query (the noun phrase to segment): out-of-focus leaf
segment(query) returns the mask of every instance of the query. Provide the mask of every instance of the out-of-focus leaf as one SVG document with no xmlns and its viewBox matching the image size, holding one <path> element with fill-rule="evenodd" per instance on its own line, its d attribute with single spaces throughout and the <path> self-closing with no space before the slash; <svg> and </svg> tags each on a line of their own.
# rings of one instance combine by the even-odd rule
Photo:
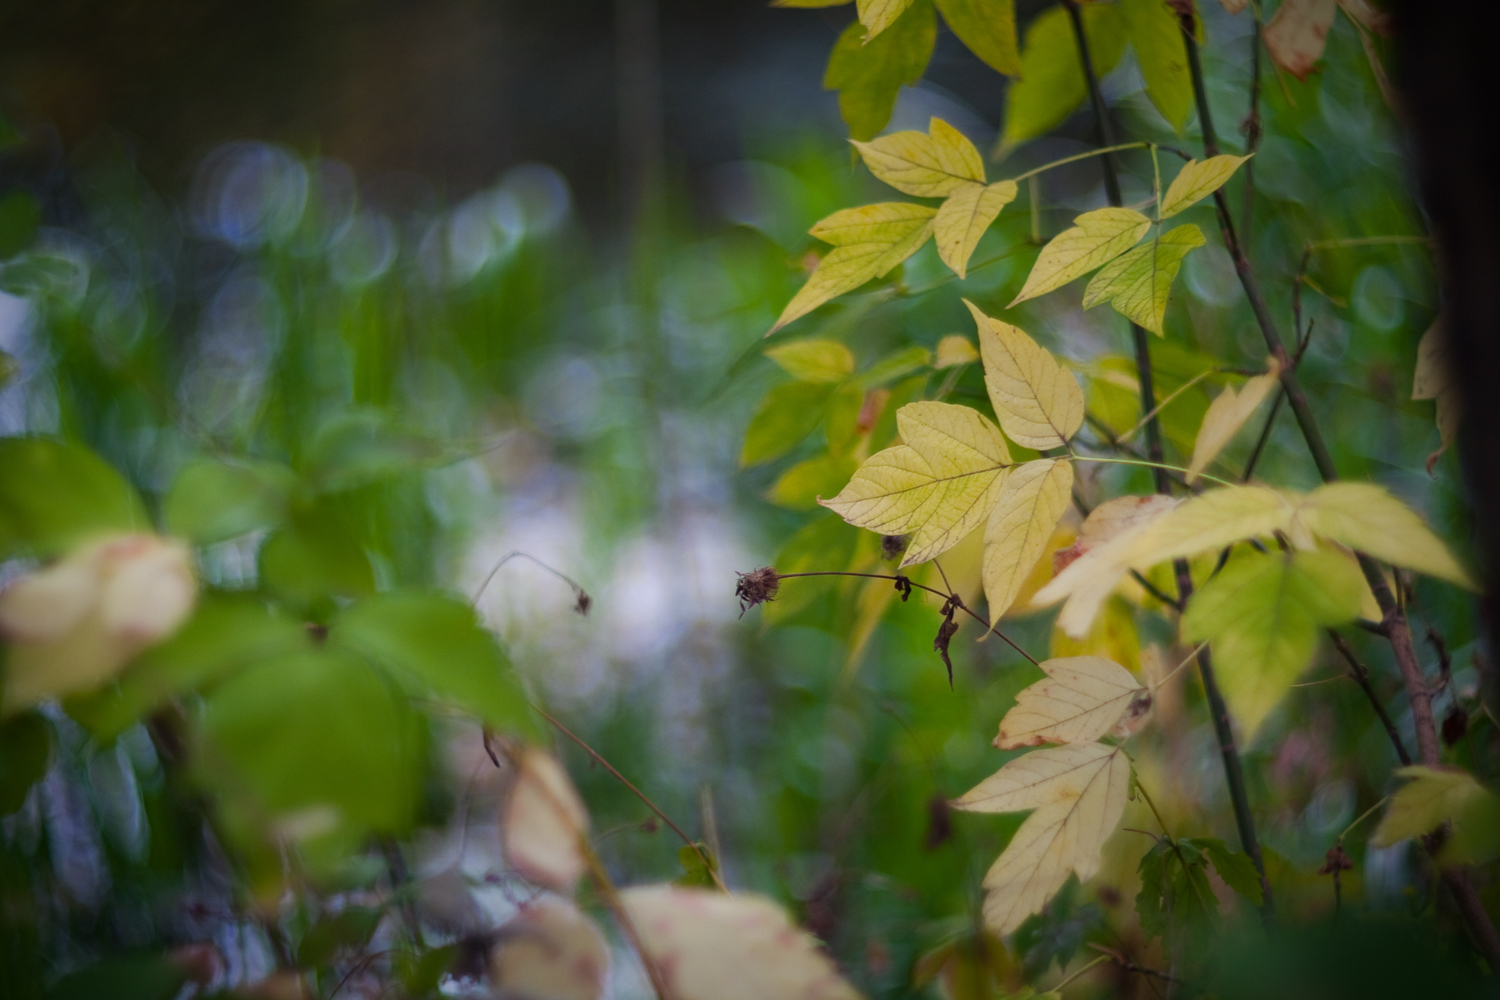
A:
<svg viewBox="0 0 1500 1000">
<path fill-rule="evenodd" d="M 984 364 L 986 386 L 1001 426 L 1010 439 L 1023 446 L 1039 449 L 1062 447 L 1081 425 L 1084 416 L 1082 391 L 1073 375 L 1058 364 L 1051 354 L 1019 328 L 987 316 L 970 302 L 964 300 L 975 320 Z"/>
<path fill-rule="evenodd" d="M 1126 34 L 1134 51 L 1152 103 L 1174 129 L 1181 133 L 1194 99 L 1184 37 L 1178 17 L 1164 0 L 1121 0 L 1120 12 Z"/>
<path fill-rule="evenodd" d="M 919 346 L 913 346 L 896 351 L 881 359 L 855 378 L 855 384 L 867 389 L 883 386 L 912 372 L 930 366 L 933 357 L 927 349 Z"/>
<path fill-rule="evenodd" d="M 542 896 L 524 904 L 514 919 L 504 925 L 489 958 L 490 981 L 507 996 L 521 996 L 549 1000 L 595 1000 L 602 995 L 610 964 L 608 945 L 595 922 L 571 903 L 555 897 Z"/>
<path fill-rule="evenodd" d="M 297 476 L 291 469 L 279 463 L 250 460 L 232 461 L 200 460 L 187 465 L 179 473 L 165 497 L 163 511 L 167 532 L 198 544 L 215 543 L 259 528 L 274 527 L 285 519 Z"/>
<path fill-rule="evenodd" d="M 515 755 L 516 777 L 501 815 L 501 837 L 507 861 L 529 880 L 563 894 L 570 894 L 586 867 L 579 840 L 586 835 L 589 827 L 588 813 L 571 780 L 557 759 L 537 747 L 524 747 Z"/>
<path fill-rule="evenodd" d="M 839 495 L 821 502 L 851 523 L 884 534 L 911 534 L 911 540 L 902 567 L 931 560 L 963 538 L 986 519 L 1011 461 L 1006 443 L 996 427 L 972 408 L 926 401 L 903 406 L 897 418 L 904 444 L 877 453 L 862 465 Z"/>
<path fill-rule="evenodd" d="M 22 806 L 32 786 L 44 776 L 51 762 L 53 745 L 52 726 L 37 712 L 24 712 L 0 723 L 0 816 L 9 816 Z"/>
<path fill-rule="evenodd" d="M 864 39 L 867 44 L 888 27 L 912 4 L 914 0 L 856 0 L 859 20 L 868 29 Z"/>
<path fill-rule="evenodd" d="M 48 990 L 45 1000 L 101 1000 L 104 996 L 116 1000 L 171 1000 L 181 992 L 187 977 L 179 966 L 158 954 L 108 958 L 65 976 Z"/>
<path fill-rule="evenodd" d="M 948 196 L 936 215 L 934 233 L 940 257 L 961 279 L 965 277 L 967 264 L 981 237 L 1005 206 L 1015 199 L 1018 190 L 1015 181 L 1003 180 L 987 186 L 976 184 L 961 187 Z"/>
<path fill-rule="evenodd" d="M 970 340 L 959 334 L 950 334 L 940 339 L 935 352 L 933 366 L 939 370 L 979 360 L 979 353 Z"/>
<path fill-rule="evenodd" d="M 1370 483 L 1337 482 L 1325 484 L 1306 496 L 1293 514 L 1289 528 L 1293 538 L 1299 541 L 1309 532 L 1395 565 L 1448 581 L 1476 592 L 1480 589 L 1475 580 L 1417 514 L 1383 488 Z"/>
<path fill-rule="evenodd" d="M 365 948 L 384 916 L 381 910 L 367 907 L 353 906 L 320 918 L 304 935 L 297 948 L 297 964 L 304 968 L 314 968 L 328 964 L 343 950 Z"/>
<path fill-rule="evenodd" d="M 920 82 L 936 42 L 936 15 L 931 4 L 922 0 L 913 5 L 886 30 L 866 44 L 864 26 L 857 21 L 850 24 L 839 37 L 830 56 L 823 83 L 825 89 L 838 90 L 841 114 L 855 140 L 872 139 L 887 125 L 900 88 Z"/>
<path fill-rule="evenodd" d="M 1059 627 L 1054 627 L 1049 641 L 1049 649 L 1051 657 L 1099 656 L 1136 671 L 1141 665 L 1140 637 L 1130 605 L 1123 597 L 1115 596 L 1107 600 L 1087 631 L 1079 638 L 1072 637 Z"/>
<path fill-rule="evenodd" d="M 1444 864 L 1471 864 L 1484 862 L 1500 854 L 1500 799 L 1477 782 L 1471 773 L 1459 769 L 1411 766 L 1399 769 L 1395 774 L 1410 780 L 1392 795 L 1390 805 L 1370 841 L 1377 847 L 1388 847 L 1404 839 L 1431 834 L 1445 823 L 1452 823 L 1451 833 L 1442 846 L 1438 861 Z"/>
<path fill-rule="evenodd" d="M 794 382 L 773 387 L 762 400 L 747 429 L 740 459 L 741 466 L 757 465 L 784 455 L 811 433 L 823 418 L 825 405 L 834 390 L 830 385 L 810 382 Z"/>
<path fill-rule="evenodd" d="M 1168 231 L 1149 243 L 1128 251 L 1102 267 L 1087 286 L 1083 302 L 1085 309 L 1107 301 L 1122 315 L 1160 336 L 1164 335 L 1163 322 L 1171 287 L 1180 269 L 1183 258 L 1191 250 L 1207 243 L 1197 225 L 1186 224 Z"/>
<path fill-rule="evenodd" d="M 683 870 L 683 874 L 674 879 L 671 884 L 686 887 L 713 888 L 715 884 L 714 874 L 717 870 L 717 861 L 709 850 L 707 845 L 699 842 L 696 849 L 692 846 L 684 845 L 677 850 L 678 861 Z"/>
<path fill-rule="evenodd" d="M 836 516 L 823 516 L 800 529 L 781 547 L 773 564 L 781 574 L 846 569 L 851 565 L 859 530 Z M 764 614 L 769 624 L 784 621 L 817 599 L 818 595 L 835 585 L 837 577 L 810 577 L 787 582 L 779 589 L 775 600 L 765 605 Z"/>
<path fill-rule="evenodd" d="M 1232 851 L 1220 839 L 1198 837 L 1184 840 L 1208 856 L 1220 878 L 1233 890 L 1258 906 L 1263 903 L 1263 890 L 1259 875 L 1249 855 Z"/>
<path fill-rule="evenodd" d="M 438 697 L 465 709 L 494 729 L 535 737 L 539 734 L 524 691 L 498 641 L 480 623 L 470 603 L 457 597 L 437 591 L 399 590 L 370 597 L 351 606 L 335 619 L 328 634 L 329 643 L 345 646 L 408 675 Z"/>
<path fill-rule="evenodd" d="M 854 447 L 863 432 L 861 427 L 860 418 L 866 402 L 866 394 L 858 385 L 849 384 L 839 387 L 830 399 L 827 406 L 824 426 L 830 454 L 837 456 L 847 455 Z"/>
<path fill-rule="evenodd" d="M 354 410 L 332 418 L 319 427 L 307 449 L 305 478 L 311 488 L 319 492 L 335 492 L 353 489 L 375 482 L 396 477 L 433 464 L 445 458 L 445 449 L 433 441 L 395 427 L 383 412 L 370 410 Z"/>
<path fill-rule="evenodd" d="M 993 69 L 1008 76 L 1017 77 L 1022 73 L 1014 5 L 1014 0 L 936 0 L 936 5 L 944 20 L 953 32 L 972 52 Z"/>
<path fill-rule="evenodd" d="M 460 958 L 462 946 L 456 943 L 433 948 L 415 954 L 401 953 L 393 964 L 407 994 L 415 1000 L 426 1000 L 440 995 L 438 988 L 442 977 L 449 972 Z"/>
<path fill-rule="evenodd" d="M 1021 75 L 1009 88 L 1001 142 L 1002 151 L 1050 131 L 1073 113 L 1087 97 L 1087 87 L 1068 13 L 1060 4 L 1041 11 L 1026 30 L 1021 55 Z M 1087 4 L 1082 11 L 1089 50 L 1096 73 L 1102 77 L 1116 65 L 1124 49 L 1125 36 L 1115 4 Z"/>
<path fill-rule="evenodd" d="M 1332 25 L 1336 11 L 1336 0 L 1282 0 L 1264 30 L 1261 36 L 1268 52 L 1275 64 L 1300 80 L 1305 81 L 1323 54 L 1326 36 Z"/>
<path fill-rule="evenodd" d="M 1206 877 L 1206 863 L 1202 852 L 1189 840 L 1170 842 L 1163 837 L 1142 859 L 1138 870 L 1142 884 L 1136 903 L 1142 930 L 1148 939 L 1167 936 L 1174 926 L 1186 929 L 1196 926 L 1212 925 L 1218 918 L 1217 900 Z"/>
<path fill-rule="evenodd" d="M 0 559 L 28 553 L 43 557 L 56 555 L 96 535 L 123 532 L 149 532 L 152 524 L 136 493 L 114 469 L 86 447 L 48 438 L 0 438 Z"/>
<path fill-rule="evenodd" d="M 858 462 L 853 457 L 824 454 L 796 464 L 788 469 L 775 481 L 766 494 L 768 500 L 777 505 L 792 509 L 815 509 L 823 497 L 836 495 L 847 485 L 858 467 Z"/>
<path fill-rule="evenodd" d="M 1185 478 L 1187 483 L 1192 484 L 1232 439 L 1279 384 L 1280 364 L 1273 358 L 1269 358 L 1270 371 L 1266 374 L 1249 378 L 1238 393 L 1232 386 L 1227 386 L 1210 406 L 1202 422 Z"/>
<path fill-rule="evenodd" d="M 1050 539 L 1059 519 L 1070 504 L 1073 475 L 1071 463 L 1066 460 L 1042 459 L 1017 466 L 1005 477 L 986 523 L 984 541 L 983 580 L 990 619 L 996 619 L 1008 611 Z"/>
<path fill-rule="evenodd" d="M 1135 245 L 1150 228 L 1150 220 L 1132 209 L 1104 208 L 1082 214 L 1075 219 L 1075 226 L 1054 237 L 1041 251 L 1022 289 L 1010 306 L 1047 293 L 1114 259 Z"/>
<path fill-rule="evenodd" d="M 1284 555 L 1280 553 L 1247 553 L 1232 561 L 1192 597 L 1181 621 L 1183 639 L 1193 644 L 1211 639 L 1220 683 L 1232 713 L 1250 742 L 1264 719 L 1308 665 L 1316 648 L 1320 627 L 1346 624 L 1358 615 L 1362 598 L 1358 568 L 1334 552 L 1313 551 Z"/>
<path fill-rule="evenodd" d="M 0 259 L 11 257 L 25 249 L 34 239 L 41 221 L 41 211 L 36 199 L 26 192 L 16 190 L 0 198 Z M 4 146 L 3 138 L 0 138 L 0 149 Z"/>
<path fill-rule="evenodd" d="M 785 371 L 799 381 L 809 383 L 840 383 L 853 373 L 855 362 L 852 352 L 840 342 L 824 339 L 808 339 L 784 343 L 766 350 L 766 355 Z"/>
<path fill-rule="evenodd" d="M 930 119 L 928 132 L 904 131 L 884 136 L 869 142 L 854 142 L 868 168 L 878 179 L 904 193 L 918 197 L 935 198 L 946 197 L 972 184 L 984 185 L 986 179 L 983 160 L 977 149 L 963 134 L 940 118 Z"/>
<path fill-rule="evenodd" d="M 289 523 L 275 530 L 263 543 L 258 555 L 259 574 L 262 585 L 284 599 L 306 607 L 329 597 L 359 597 L 373 593 L 375 587 L 373 571 L 367 554 L 337 509 L 325 503 L 308 510 L 296 512 Z"/>
</svg>

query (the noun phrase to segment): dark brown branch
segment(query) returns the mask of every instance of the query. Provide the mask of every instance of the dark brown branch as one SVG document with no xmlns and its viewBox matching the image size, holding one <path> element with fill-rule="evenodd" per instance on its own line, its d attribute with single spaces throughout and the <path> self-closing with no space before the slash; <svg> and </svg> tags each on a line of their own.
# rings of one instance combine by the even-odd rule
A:
<svg viewBox="0 0 1500 1000">
<path fill-rule="evenodd" d="M 1361 687 L 1380 721 L 1385 729 L 1399 759 L 1403 766 L 1410 766 L 1413 762 L 1393 722 L 1371 684 L 1368 670 L 1357 658 L 1345 639 L 1333 629 L 1329 629 L 1329 634 L 1335 647 L 1344 658 L 1349 665 L 1352 679 Z"/>
</svg>

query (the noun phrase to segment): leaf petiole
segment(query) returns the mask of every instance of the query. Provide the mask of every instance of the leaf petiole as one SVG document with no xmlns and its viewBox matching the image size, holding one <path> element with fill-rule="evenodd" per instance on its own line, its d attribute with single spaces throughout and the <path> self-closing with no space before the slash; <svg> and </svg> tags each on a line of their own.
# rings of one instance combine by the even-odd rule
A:
<svg viewBox="0 0 1500 1000">
<path fill-rule="evenodd" d="M 1075 461 L 1111 464 L 1131 465 L 1152 468 L 1156 468 L 1186 474 L 1188 470 L 1173 465 L 1142 460 L 1107 458 L 1103 457 L 1074 455 Z M 1208 480 L 1224 486 L 1235 486 L 1232 482 L 1204 473 L 1199 473 L 1197 478 Z"/>
<path fill-rule="evenodd" d="M 1054 168 L 1074 162 L 1093 157 L 1131 149 L 1144 148 L 1154 148 L 1154 144 L 1142 141 L 1133 142 L 1100 148 L 1077 154 L 1048 163 L 1016 176 L 1012 180 L 1018 183 Z"/>
</svg>

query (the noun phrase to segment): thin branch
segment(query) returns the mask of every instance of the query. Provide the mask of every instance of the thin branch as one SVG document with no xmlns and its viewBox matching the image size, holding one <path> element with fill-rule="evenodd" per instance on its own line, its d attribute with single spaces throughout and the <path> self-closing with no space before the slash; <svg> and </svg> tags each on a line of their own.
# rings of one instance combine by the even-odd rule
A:
<svg viewBox="0 0 1500 1000">
<path fill-rule="evenodd" d="M 638 955 L 652 985 L 658 1000 L 674 1000 L 662 970 L 646 949 L 634 924 L 605 868 L 585 836 L 579 835 L 579 848 L 590 873 L 614 918 Z"/>
<path fill-rule="evenodd" d="M 1357 659 L 1352 649 L 1344 638 L 1336 631 L 1328 629 L 1335 647 L 1349 665 L 1352 678 L 1362 689 L 1383 726 L 1403 766 L 1411 766 L 1412 760 L 1393 722 L 1371 684 L 1367 668 Z"/>
<path fill-rule="evenodd" d="M 1124 970 L 1158 978 L 1171 983 L 1182 983 L 1180 979 L 1160 970 L 1140 965 L 1131 960 L 1121 952 L 1093 942 L 1085 942 L 1086 946 L 1107 956 L 1117 965 Z"/>
<path fill-rule="evenodd" d="M 1051 169 L 1074 162 L 1098 156 L 1109 156 L 1115 152 L 1133 149 L 1149 148 L 1152 144 L 1144 141 L 1138 141 L 1099 148 L 1067 157 L 1059 160 L 1053 161 L 1011 178 L 1016 183 L 1029 179 Z"/>
<path fill-rule="evenodd" d="M 1133 569 L 1129 571 L 1134 580 L 1153 597 L 1164 604 L 1175 609 L 1180 613 L 1183 609 L 1181 603 L 1176 599 L 1169 596 L 1157 587 L 1147 578 L 1137 570 Z"/>
<path fill-rule="evenodd" d="M 575 610 L 586 615 L 592 603 L 590 595 L 572 578 L 526 552 L 517 550 L 506 555 L 496 562 L 472 597 L 471 604 L 476 605 L 501 568 L 514 558 L 525 558 L 567 584 L 573 590 L 575 597 Z"/>
</svg>

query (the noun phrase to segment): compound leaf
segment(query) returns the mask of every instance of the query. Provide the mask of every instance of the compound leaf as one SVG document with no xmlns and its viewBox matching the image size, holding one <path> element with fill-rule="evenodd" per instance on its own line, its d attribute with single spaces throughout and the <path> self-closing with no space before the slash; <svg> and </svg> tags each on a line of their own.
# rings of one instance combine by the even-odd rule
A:
<svg viewBox="0 0 1500 1000">
<path fill-rule="evenodd" d="M 939 209 L 935 221 L 935 238 L 940 257 L 962 280 L 966 275 L 967 263 L 981 237 L 1005 206 L 1015 199 L 1018 190 L 1015 181 L 1005 180 L 986 186 L 978 184 L 965 185 L 950 195 Z"/>
<path fill-rule="evenodd" d="M 1048 659 L 1039 665 L 1048 677 L 1017 694 L 1016 705 L 1003 717 L 994 745 L 1001 750 L 1051 743 L 1091 743 L 1109 732 L 1138 698 L 1149 702 L 1150 695 L 1127 669 L 1105 658 L 1094 656 L 1079 656 Z"/>
<path fill-rule="evenodd" d="M 1002 427 L 1012 440 L 1023 446 L 1040 450 L 1061 447 L 1083 423 L 1084 407 L 1082 391 L 1073 375 L 1059 365 L 1053 357 L 1019 328 L 987 316 L 969 301 L 964 300 L 976 322 L 988 393 Z"/>
<path fill-rule="evenodd" d="M 984 161 L 972 143 L 961 133 L 943 120 L 934 117 L 930 119 L 928 132 L 902 131 L 867 142 L 854 142 L 868 168 L 878 179 L 904 193 L 919 197 L 946 197 L 965 186 L 985 183 Z"/>
<path fill-rule="evenodd" d="M 1075 219 L 1075 226 L 1058 235 L 1042 249 L 1021 291 L 1011 303 L 1010 307 L 1053 290 L 1106 263 L 1133 247 L 1150 228 L 1150 220 L 1139 212 L 1123 208 L 1104 208 L 1082 214 Z"/>
<path fill-rule="evenodd" d="M 1160 335 L 1164 333 L 1162 325 L 1171 286 L 1180 269 L 1182 260 L 1190 250 L 1205 244 L 1205 239 L 1197 226 L 1188 224 L 1170 230 L 1148 244 L 1132 249 L 1102 267 L 1088 285 L 1083 302 L 1085 309 L 1109 300 L 1115 310 L 1139 325 Z"/>
</svg>

